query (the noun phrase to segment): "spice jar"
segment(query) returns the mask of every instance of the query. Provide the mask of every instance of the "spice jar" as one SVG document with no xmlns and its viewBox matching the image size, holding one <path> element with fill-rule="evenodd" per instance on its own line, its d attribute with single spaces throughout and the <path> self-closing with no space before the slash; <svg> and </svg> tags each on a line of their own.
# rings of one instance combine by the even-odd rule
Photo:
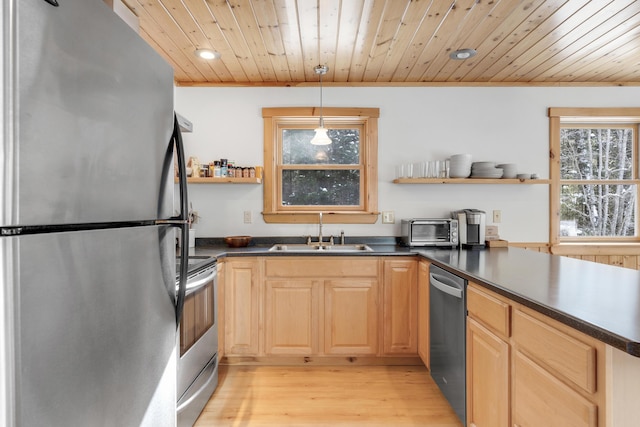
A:
<svg viewBox="0 0 640 427">
<path fill-rule="evenodd" d="M 220 159 L 221 175 L 221 177 L 227 177 L 228 173 L 228 163 L 227 159 Z"/>
</svg>

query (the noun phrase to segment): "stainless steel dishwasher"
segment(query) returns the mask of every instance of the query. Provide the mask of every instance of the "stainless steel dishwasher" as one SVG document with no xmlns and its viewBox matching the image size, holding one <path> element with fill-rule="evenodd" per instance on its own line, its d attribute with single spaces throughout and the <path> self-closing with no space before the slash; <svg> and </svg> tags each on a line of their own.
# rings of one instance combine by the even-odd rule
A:
<svg viewBox="0 0 640 427">
<path fill-rule="evenodd" d="M 464 425 L 466 424 L 466 280 L 432 264 L 430 268 L 430 351 L 431 375 L 434 380 Z"/>
</svg>

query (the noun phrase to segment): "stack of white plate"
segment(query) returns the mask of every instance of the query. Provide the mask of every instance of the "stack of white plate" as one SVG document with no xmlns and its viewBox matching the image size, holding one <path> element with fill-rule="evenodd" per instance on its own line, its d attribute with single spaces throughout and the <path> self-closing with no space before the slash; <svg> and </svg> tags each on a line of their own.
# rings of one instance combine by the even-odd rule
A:
<svg viewBox="0 0 640 427">
<path fill-rule="evenodd" d="M 471 172 L 472 158 L 471 154 L 457 154 L 450 157 L 449 177 L 454 178 L 466 178 L 470 176 Z"/>
<path fill-rule="evenodd" d="M 503 170 L 503 174 L 502 178 L 505 178 L 512 179 L 517 177 L 517 165 L 515 164 L 508 163 L 506 164 L 499 164 L 495 167 L 502 169 Z"/>
<path fill-rule="evenodd" d="M 497 168 L 495 162 L 473 162 L 471 169 L 471 178 L 501 178 L 503 175 L 503 169 Z"/>
</svg>

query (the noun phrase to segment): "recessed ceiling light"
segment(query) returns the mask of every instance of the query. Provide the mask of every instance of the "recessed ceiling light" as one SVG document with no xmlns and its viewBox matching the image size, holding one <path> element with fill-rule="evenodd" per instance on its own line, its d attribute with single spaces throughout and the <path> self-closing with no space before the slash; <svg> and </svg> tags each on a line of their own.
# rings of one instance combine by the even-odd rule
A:
<svg viewBox="0 0 640 427">
<path fill-rule="evenodd" d="M 460 49 L 450 53 L 450 58 L 456 60 L 462 60 L 470 58 L 476 55 L 477 53 L 476 49 L 472 49 L 466 48 L 468 49 Z"/>
<path fill-rule="evenodd" d="M 215 51 L 211 49 L 196 49 L 194 52 L 196 56 L 200 57 L 201 58 L 209 60 L 218 59 L 221 57 L 220 53 Z"/>
</svg>

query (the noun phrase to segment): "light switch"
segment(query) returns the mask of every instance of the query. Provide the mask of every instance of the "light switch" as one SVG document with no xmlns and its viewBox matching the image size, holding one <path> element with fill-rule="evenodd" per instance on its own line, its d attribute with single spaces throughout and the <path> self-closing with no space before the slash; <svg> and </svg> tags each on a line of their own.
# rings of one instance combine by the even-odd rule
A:
<svg viewBox="0 0 640 427">
<path fill-rule="evenodd" d="M 385 224 L 391 224 L 395 223 L 395 218 L 394 211 L 383 211 L 382 214 L 382 223 Z"/>
</svg>

